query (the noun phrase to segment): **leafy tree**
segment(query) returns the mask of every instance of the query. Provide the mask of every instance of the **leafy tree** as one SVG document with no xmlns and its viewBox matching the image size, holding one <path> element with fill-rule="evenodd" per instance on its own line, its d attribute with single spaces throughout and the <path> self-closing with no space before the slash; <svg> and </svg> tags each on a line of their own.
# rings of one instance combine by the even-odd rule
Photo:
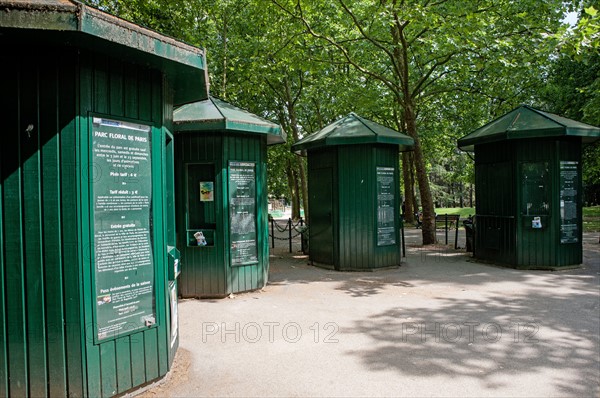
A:
<svg viewBox="0 0 600 398">
<path fill-rule="evenodd" d="M 525 82 L 536 77 L 531 73 L 540 54 L 547 50 L 547 36 L 558 28 L 563 9 L 562 1 L 489 1 L 467 2 L 451 0 L 434 1 L 426 0 L 411 2 L 396 0 L 367 1 L 361 0 L 330 0 L 319 2 L 283 0 L 271 1 L 295 19 L 301 21 L 309 34 L 320 40 L 339 55 L 334 59 L 342 59 L 366 77 L 381 82 L 392 97 L 400 119 L 399 124 L 406 126 L 406 130 L 415 140 L 414 160 L 423 212 L 423 244 L 435 242 L 433 203 L 419 126 L 419 113 L 428 99 L 446 93 L 460 91 L 489 97 L 492 108 L 500 108 L 518 95 L 519 89 L 515 89 L 515 74 Z M 500 80 L 502 84 L 494 84 L 494 80 Z"/>
<path fill-rule="evenodd" d="M 598 5 L 583 5 L 576 27 L 562 31 L 560 52 L 554 61 L 548 77 L 548 83 L 541 95 L 541 106 L 551 112 L 555 113 L 596 126 L 600 126 L 600 14 Z M 588 202 L 596 204 L 600 203 L 600 142 L 592 145 L 585 146 L 583 152 L 583 182 L 588 194 Z"/>
<path fill-rule="evenodd" d="M 91 4 L 190 43 L 207 47 L 211 91 L 214 95 L 283 125 L 291 142 L 314 132 L 352 111 L 413 136 L 417 144 L 414 153 L 402 155 L 407 211 L 414 198 L 420 198 L 424 214 L 423 243 L 433 243 L 433 200 L 459 201 L 467 197 L 472 187 L 472 162 L 454 149 L 456 139 L 521 103 L 530 103 L 538 98 L 547 77 L 566 71 L 548 68 L 549 63 L 564 57 L 551 54 L 560 40 L 563 52 L 575 53 L 574 59 L 597 48 L 597 17 L 589 3 L 578 28 L 571 33 L 559 30 L 564 10 L 580 7 L 578 1 L 482 0 L 467 2 L 456 0 L 421 0 L 410 2 L 403 0 L 193 0 L 87 0 Z M 306 200 L 305 163 L 282 146 L 269 149 L 269 181 L 271 192 L 288 196 L 299 210 L 299 200 Z M 599 93 L 597 79 L 578 87 L 585 100 L 574 91 L 571 99 L 565 98 L 564 103 L 582 103 L 581 108 L 590 116 L 600 108 L 594 105 Z M 599 65 L 586 55 L 587 65 Z M 419 191 L 411 192 L 416 180 Z"/>
</svg>

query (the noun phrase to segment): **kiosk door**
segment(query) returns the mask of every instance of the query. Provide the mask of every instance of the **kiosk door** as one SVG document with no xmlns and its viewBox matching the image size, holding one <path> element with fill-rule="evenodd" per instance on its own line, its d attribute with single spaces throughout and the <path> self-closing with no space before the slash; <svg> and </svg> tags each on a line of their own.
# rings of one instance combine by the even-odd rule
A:
<svg viewBox="0 0 600 398">
<path fill-rule="evenodd" d="M 310 209 L 310 241 L 309 245 L 310 249 L 310 260 L 325 264 L 334 264 L 333 247 L 333 221 L 332 206 L 333 202 L 332 191 L 332 168 L 325 168 L 320 170 L 315 174 L 320 177 L 311 182 L 309 193 L 312 197 L 311 203 L 319 204 Z"/>
</svg>

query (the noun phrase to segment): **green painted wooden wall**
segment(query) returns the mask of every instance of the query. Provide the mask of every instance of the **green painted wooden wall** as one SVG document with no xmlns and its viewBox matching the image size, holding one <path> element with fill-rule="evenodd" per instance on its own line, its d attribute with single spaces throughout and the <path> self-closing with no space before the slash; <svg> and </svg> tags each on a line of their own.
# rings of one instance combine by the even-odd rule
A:
<svg viewBox="0 0 600 398">
<path fill-rule="evenodd" d="M 335 148 L 316 149 L 309 152 L 307 157 L 308 173 L 309 215 L 308 221 L 309 229 L 309 258 L 316 263 L 338 265 L 339 241 L 338 237 L 339 233 L 339 208 L 336 204 L 339 200 L 339 190 L 334 188 L 339 185 L 339 176 L 337 172 L 338 157 Z"/>
<path fill-rule="evenodd" d="M 78 222 L 77 121 L 75 115 L 78 108 L 75 54 L 50 55 L 38 49 L 31 49 L 28 55 L 22 55 L 18 49 L 10 48 L 3 50 L 0 67 L 3 78 L 3 94 L 0 98 L 4 131 L 0 137 L 0 311 L 0 359 L 2 363 L 0 374 L 0 395 L 16 397 L 41 396 L 83 396 L 86 392 L 85 366 L 82 362 L 85 332 L 81 314 L 80 245 Z"/>
<path fill-rule="evenodd" d="M 0 69 L 4 78 L 0 102 L 4 123 L 0 144 L 0 362 L 0 396 L 112 396 L 155 379 L 168 371 L 168 332 L 166 254 L 166 237 L 163 164 L 164 148 L 163 113 L 170 100 L 160 73 L 105 56 L 67 51 L 60 48 L 27 48 L 5 48 L 0 61 Z M 153 189 L 155 281 L 156 291 L 157 327 L 98 344 L 93 343 L 93 294 L 90 249 L 93 245 L 91 230 L 93 217 L 88 189 L 90 174 L 88 112 L 100 113 L 110 117 L 139 119 L 153 125 Z"/>
<path fill-rule="evenodd" d="M 516 254 L 516 224 L 517 220 L 516 209 L 516 202 L 515 169 L 516 165 L 514 151 L 510 143 L 505 142 L 478 148 L 475 166 L 476 170 L 475 177 L 477 222 L 475 256 L 481 258 L 487 258 L 510 264 L 514 263 Z"/>
<path fill-rule="evenodd" d="M 477 223 L 475 256 L 487 260 L 523 268 L 549 268 L 580 264 L 582 260 L 581 225 L 581 139 L 576 137 L 510 141 L 480 145 L 475 147 L 476 187 L 476 201 Z M 578 179 L 578 213 L 579 235 L 577 243 L 560 243 L 560 161 L 579 161 Z M 532 164 L 545 165 L 547 178 L 544 182 L 548 206 L 547 214 L 535 214 L 541 217 L 542 228 L 538 229 L 531 228 L 533 215 L 527 215 L 522 206 L 524 198 L 524 169 Z"/>
<path fill-rule="evenodd" d="M 266 163 L 266 138 L 261 136 L 216 132 L 186 132 L 177 134 L 175 139 L 176 179 L 176 206 L 177 246 L 182 254 L 181 275 L 179 279 L 179 292 L 184 297 L 221 297 L 234 293 L 264 288 L 268 280 L 269 258 L 268 245 Z M 256 161 L 256 192 L 258 264 L 252 265 L 230 267 L 229 242 L 228 161 Z M 194 218 L 201 213 L 202 224 L 201 229 L 215 230 L 213 246 L 188 246 L 188 226 L 193 227 L 190 223 L 190 218 Z M 195 187 L 201 175 L 209 181 L 214 173 L 214 202 L 199 202 L 197 192 L 188 190 L 188 186 Z"/>
<path fill-rule="evenodd" d="M 312 150 L 308 154 L 309 206 L 310 246 L 309 255 L 312 261 L 320 263 L 328 257 L 324 254 L 333 249 L 333 262 L 328 264 L 339 270 L 371 270 L 400 264 L 400 219 L 399 158 L 397 145 L 341 145 Z M 396 244 L 387 246 L 377 246 L 377 167 L 394 167 Z M 332 245 L 327 241 L 314 234 L 314 226 L 323 223 L 323 215 L 330 210 L 322 209 L 324 202 L 315 192 L 319 187 L 319 181 L 324 174 L 325 169 L 332 170 L 332 206 L 330 219 L 332 231 Z"/>
</svg>

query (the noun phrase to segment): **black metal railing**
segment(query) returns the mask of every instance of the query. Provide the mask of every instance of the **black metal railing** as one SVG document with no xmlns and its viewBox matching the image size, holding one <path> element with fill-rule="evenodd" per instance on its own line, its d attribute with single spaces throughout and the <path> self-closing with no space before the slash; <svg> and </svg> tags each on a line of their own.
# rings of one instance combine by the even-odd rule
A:
<svg viewBox="0 0 600 398">
<path fill-rule="evenodd" d="M 276 220 L 272 218 L 269 218 L 270 229 L 269 233 L 272 243 L 272 248 L 275 248 L 275 240 L 284 241 L 288 240 L 289 252 L 292 253 L 292 240 L 305 233 L 308 233 L 308 226 L 301 217 L 296 223 L 290 218 L 287 220 Z M 301 250 L 305 253 L 305 244 L 304 239 L 301 239 Z M 281 234 L 287 233 L 287 237 L 276 236 L 276 230 Z"/>
</svg>

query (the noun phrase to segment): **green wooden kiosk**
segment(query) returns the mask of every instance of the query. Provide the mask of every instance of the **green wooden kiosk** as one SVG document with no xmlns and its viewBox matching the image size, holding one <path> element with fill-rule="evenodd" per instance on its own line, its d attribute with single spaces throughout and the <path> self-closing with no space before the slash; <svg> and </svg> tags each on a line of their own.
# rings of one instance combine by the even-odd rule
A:
<svg viewBox="0 0 600 398">
<path fill-rule="evenodd" d="M 285 142 L 285 136 L 280 126 L 216 98 L 211 98 L 179 107 L 174 111 L 176 182 L 177 247 L 182 254 L 182 272 L 179 285 L 180 294 L 185 297 L 222 297 L 230 294 L 258 289 L 266 285 L 269 271 L 267 189 L 266 176 L 267 146 Z"/>
<path fill-rule="evenodd" d="M 206 98 L 205 57 L 203 51 L 82 4 L 70 0 L 1 1 L 0 6 L 0 75 L 3 81 L 0 102 L 3 125 L 0 137 L 0 397 L 109 397 L 137 388 L 167 374 L 177 346 L 176 281 L 178 263 L 174 231 L 172 106 Z"/>
<path fill-rule="evenodd" d="M 458 140 L 458 148 L 467 151 L 475 151 L 476 220 L 474 257 L 484 260 L 519 268 L 534 269 L 559 269 L 569 266 L 576 266 L 582 263 L 582 200 L 581 155 L 582 143 L 592 142 L 600 138 L 600 128 L 592 126 L 523 105 L 485 125 Z"/>
<path fill-rule="evenodd" d="M 306 154 L 308 159 L 309 224 L 309 257 L 312 264 L 342 271 L 367 271 L 400 265 L 401 260 L 400 213 L 401 206 L 399 182 L 399 151 L 410 150 L 414 144 L 413 138 L 354 114 L 350 114 L 319 131 L 300 140 L 292 146 L 292 151 Z"/>
</svg>

